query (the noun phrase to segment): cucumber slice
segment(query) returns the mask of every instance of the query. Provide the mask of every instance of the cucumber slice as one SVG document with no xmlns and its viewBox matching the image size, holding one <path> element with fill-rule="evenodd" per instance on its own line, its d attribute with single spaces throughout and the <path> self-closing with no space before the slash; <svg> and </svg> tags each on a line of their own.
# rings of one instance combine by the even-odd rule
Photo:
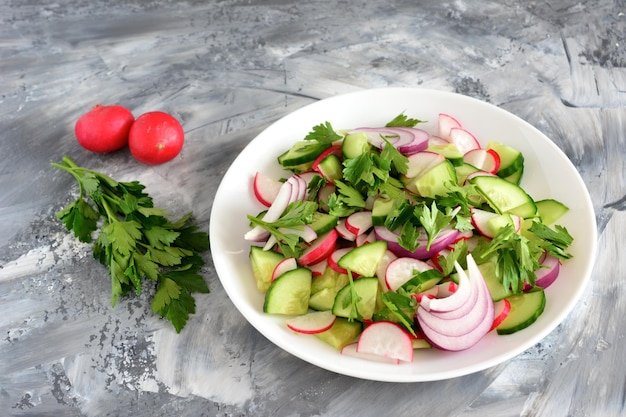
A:
<svg viewBox="0 0 626 417">
<path fill-rule="evenodd" d="M 534 323 L 544 310 L 546 300 L 544 291 L 540 288 L 532 291 L 508 297 L 511 304 L 511 310 L 509 314 L 501 324 L 496 329 L 497 333 L 502 335 L 514 333 L 527 327 Z"/>
<path fill-rule="evenodd" d="M 337 272 L 330 268 L 326 268 L 325 272 L 322 275 L 313 277 L 311 287 L 311 295 L 309 301 L 309 307 L 316 310 L 331 310 L 333 306 L 337 292 L 349 283 L 348 275 Z"/>
<path fill-rule="evenodd" d="M 323 177 L 332 182 L 343 178 L 343 166 L 341 160 L 334 154 L 330 154 L 323 159 L 319 164 L 318 168 Z"/>
<path fill-rule="evenodd" d="M 344 137 L 342 145 L 342 154 L 345 159 L 349 159 L 357 157 L 371 149 L 371 146 L 368 141 L 368 135 L 363 132 L 354 133 L 348 134 Z"/>
<path fill-rule="evenodd" d="M 441 272 L 436 269 L 431 269 L 422 272 L 413 277 L 408 281 L 402 285 L 402 288 L 410 293 L 417 294 L 432 288 L 440 282 L 443 278 Z"/>
<path fill-rule="evenodd" d="M 513 147 L 497 142 L 488 142 L 486 149 L 492 149 L 496 151 L 500 158 L 500 166 L 498 170 L 497 175 L 504 178 L 512 175 L 516 173 L 521 177 L 521 173 L 523 172 L 524 162 L 524 158 L 522 153 Z"/>
<path fill-rule="evenodd" d="M 313 230 L 320 236 L 328 232 L 336 226 L 339 220 L 337 216 L 331 215 L 326 213 L 318 212 L 313 213 L 313 220 L 310 225 Z"/>
<path fill-rule="evenodd" d="M 354 272 L 363 277 L 373 277 L 377 270 L 379 264 L 387 250 L 387 242 L 382 240 L 369 243 L 356 247 L 341 257 L 338 261 L 338 265 L 343 268 Z"/>
<path fill-rule="evenodd" d="M 492 262 L 488 262 L 478 265 L 478 267 L 482 275 L 490 293 L 491 297 L 494 302 L 498 301 L 510 296 L 510 292 L 506 290 L 502 283 L 496 275 L 495 272 L 496 265 Z"/>
<path fill-rule="evenodd" d="M 529 218 L 537 216 L 537 208 L 533 199 L 519 186 L 497 176 L 476 176 L 469 181 L 476 186 L 476 188 L 494 210 L 500 214 L 505 213 L 509 213 L 514 214 L 523 218 Z"/>
<path fill-rule="evenodd" d="M 552 199 L 544 199 L 536 202 L 538 214 L 542 221 L 545 225 L 549 225 L 553 224 L 566 213 L 570 210 L 568 207 L 562 203 L 556 200 Z"/>
<path fill-rule="evenodd" d="M 454 165 L 452 166 L 460 166 L 464 164 L 463 154 L 455 144 L 449 143 L 451 144 L 434 145 L 430 145 L 426 150 L 437 153 L 442 155 Z"/>
<path fill-rule="evenodd" d="M 466 163 L 465 163 L 455 167 L 458 184 L 459 185 L 463 185 L 468 175 L 475 172 L 479 171 L 479 169 L 470 164 Z"/>
<path fill-rule="evenodd" d="M 413 190 L 420 196 L 428 198 L 434 198 L 437 196 L 444 196 L 448 194 L 450 184 L 456 185 L 458 182 L 455 169 L 453 165 L 449 160 L 445 160 L 427 171 L 413 180 L 411 184 Z"/>
<path fill-rule="evenodd" d="M 296 166 L 312 162 L 326 149 L 330 146 L 319 142 L 309 141 L 298 141 L 287 151 L 278 157 L 278 162 L 284 167 L 289 167 Z"/>
<path fill-rule="evenodd" d="M 394 201 L 384 196 L 378 196 L 374 201 L 372 209 L 372 222 L 374 226 L 379 226 L 383 225 L 388 215 L 391 211 L 394 205 Z"/>
<path fill-rule="evenodd" d="M 268 314 L 299 315 L 306 314 L 308 310 L 309 301 L 311 290 L 312 273 L 309 269 L 300 267 L 290 271 L 286 272 L 274 280 L 269 287 L 266 293 L 263 311 Z"/>
<path fill-rule="evenodd" d="M 272 274 L 277 264 L 286 258 L 283 255 L 277 252 L 270 250 L 265 250 L 258 246 L 250 246 L 249 257 L 251 264 L 253 275 L 255 279 L 258 290 L 265 293 L 268 289 L 271 283 Z"/>
<path fill-rule="evenodd" d="M 339 317 L 344 317 L 349 318 L 352 311 L 352 290 L 351 285 L 354 285 L 354 290 L 360 299 L 356 304 L 356 307 L 363 320 L 368 320 L 372 318 L 376 308 L 377 296 L 379 285 L 378 279 L 374 277 L 363 277 L 356 280 L 351 284 L 349 283 L 345 286 L 337 293 L 332 310 L 333 314 Z"/>
<path fill-rule="evenodd" d="M 350 321 L 345 318 L 338 317 L 331 328 L 321 333 L 313 335 L 338 350 L 340 350 L 347 345 L 353 342 L 358 337 L 362 330 L 362 324 L 358 321 Z"/>
</svg>

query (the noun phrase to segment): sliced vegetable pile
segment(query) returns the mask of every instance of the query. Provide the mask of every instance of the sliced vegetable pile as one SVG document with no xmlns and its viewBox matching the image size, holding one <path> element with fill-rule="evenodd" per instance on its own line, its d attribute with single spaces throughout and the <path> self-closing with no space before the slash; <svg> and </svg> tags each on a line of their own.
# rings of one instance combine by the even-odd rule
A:
<svg viewBox="0 0 626 417">
<path fill-rule="evenodd" d="M 102 173 L 78 166 L 66 155 L 61 164 L 51 165 L 71 174 L 79 184 L 80 196 L 56 215 L 81 242 L 92 242 L 94 232 L 99 232 L 93 243 L 93 254 L 108 270 L 111 277 L 112 294 L 111 305 L 115 305 L 120 297 L 132 291 L 140 294 L 144 288 L 146 279 L 157 288 L 150 306 L 154 312 L 170 321 L 178 333 L 183 329 L 190 315 L 195 313 L 195 302 L 192 293 L 209 293 L 209 288 L 199 272 L 204 263 L 200 253 L 208 249 L 209 243 L 207 234 L 199 231 L 196 226 L 189 224 L 191 213 L 174 222 L 169 221 L 165 216 L 164 210 L 154 207 L 151 197 L 144 192 L 145 187 L 139 182 L 120 182 Z"/>
<path fill-rule="evenodd" d="M 313 127 L 310 133 L 277 158 L 279 163 L 290 174 L 282 180 L 257 172 L 253 179 L 254 197 L 268 209 L 248 218 L 252 227 L 244 236 L 250 242 L 250 262 L 258 289 L 265 293 L 264 313 L 286 315 L 286 325 L 295 332 L 315 335 L 345 354 L 392 363 L 412 361 L 414 349 L 428 347 L 457 351 L 471 348 L 488 333 L 511 334 L 532 325 L 542 313 L 546 302 L 544 290 L 557 278 L 561 262 L 572 257 L 567 251 L 573 239 L 565 228 L 555 223 L 569 208 L 553 199 L 536 201 L 519 185 L 524 172 L 524 157 L 517 149 L 494 141 L 483 145 L 451 115 L 439 114 L 438 132 L 430 133 L 417 127 L 422 121 L 401 114 L 383 127 L 364 127 L 338 132 L 327 122 Z"/>
</svg>

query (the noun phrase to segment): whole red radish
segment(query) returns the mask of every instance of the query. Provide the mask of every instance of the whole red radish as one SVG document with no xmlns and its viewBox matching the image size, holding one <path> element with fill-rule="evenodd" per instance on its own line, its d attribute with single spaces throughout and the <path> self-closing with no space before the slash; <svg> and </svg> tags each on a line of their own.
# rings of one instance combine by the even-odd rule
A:
<svg viewBox="0 0 626 417">
<path fill-rule="evenodd" d="M 179 154 L 184 144 L 184 132 L 180 123 L 174 117 L 167 113 L 159 111 L 154 111 L 143 114 L 136 119 L 130 130 L 128 143 L 130 151 L 134 158 L 143 163 L 150 165 L 157 165 L 171 160 Z"/>
<path fill-rule="evenodd" d="M 119 105 L 96 105 L 89 111 L 81 116 L 77 121 L 75 125 L 75 136 L 80 145 L 86 149 L 93 152 L 103 153 L 112 152 L 120 149 L 127 145 L 129 131 L 135 119 L 131 111 L 124 107 Z"/>
</svg>

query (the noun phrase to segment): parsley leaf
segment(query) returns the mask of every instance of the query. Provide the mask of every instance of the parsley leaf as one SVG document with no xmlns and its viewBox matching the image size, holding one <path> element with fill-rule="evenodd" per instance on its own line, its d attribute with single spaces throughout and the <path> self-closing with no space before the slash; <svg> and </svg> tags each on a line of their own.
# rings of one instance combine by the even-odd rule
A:
<svg viewBox="0 0 626 417">
<path fill-rule="evenodd" d="M 342 139 L 341 135 L 337 134 L 330 123 L 331 122 L 326 121 L 325 123 L 320 124 L 313 127 L 311 132 L 310 132 L 305 136 L 304 140 L 309 140 L 316 141 L 320 143 L 325 145 L 329 145 L 333 142 Z"/>
<path fill-rule="evenodd" d="M 413 127 L 420 123 L 424 123 L 422 120 L 409 118 L 403 113 L 401 113 L 392 120 L 385 125 L 387 127 Z"/>
<path fill-rule="evenodd" d="M 187 214 L 174 223 L 166 218 L 162 209 L 155 208 L 151 198 L 145 191 L 145 186 L 138 182 L 119 182 L 102 173 L 78 166 L 67 156 L 59 163 L 50 164 L 70 174 L 77 180 L 79 187 L 79 197 L 55 215 L 82 242 L 92 242 L 92 233 L 98 230 L 98 221 L 102 222 L 97 236 L 93 244 L 93 257 L 107 268 L 111 279 L 111 305 L 115 306 L 119 299 L 133 289 L 138 295 L 142 292 L 145 278 L 157 287 L 152 303 L 152 310 L 170 321 L 178 333 L 183 329 L 190 315 L 196 311 L 193 293 L 208 293 L 209 289 L 199 272 L 205 261 L 198 255 L 209 247 L 208 234 L 198 231 L 196 226 L 188 225 L 192 215 Z"/>
<path fill-rule="evenodd" d="M 427 249 L 429 249 L 432 243 L 443 229 L 447 226 L 449 226 L 456 213 L 453 212 L 445 214 L 439 210 L 435 201 L 433 201 L 430 208 L 425 204 L 416 206 L 415 210 L 415 214 L 419 219 L 426 232 L 428 238 L 427 241 Z"/>
</svg>

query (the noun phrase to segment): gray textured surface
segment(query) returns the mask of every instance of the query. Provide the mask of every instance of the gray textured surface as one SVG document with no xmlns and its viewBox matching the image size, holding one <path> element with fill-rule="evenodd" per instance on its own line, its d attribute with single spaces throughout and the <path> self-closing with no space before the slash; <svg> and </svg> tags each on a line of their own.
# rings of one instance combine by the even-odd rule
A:
<svg viewBox="0 0 626 417">
<path fill-rule="evenodd" d="M 626 80 L 626 3 L 622 0 L 528 2 L 520 1 L 308 1 L 93 1 L 37 2 L 0 0 L 0 259 L 0 416 L 403 416 L 626 416 L 625 268 L 622 260 L 625 224 Z M 575 163 L 592 194 L 600 232 L 598 259 L 589 289 L 567 320 L 538 345 L 502 365 L 466 377 L 433 383 L 395 384 L 356 380 L 318 369 L 278 349 L 248 325 L 223 292 L 209 260 L 204 273 L 213 293 L 198 298 L 199 310 L 180 336 L 146 310 L 147 295 L 122 301 L 113 310 L 109 304 L 110 289 L 106 273 L 91 256 L 90 249 L 69 237 L 53 214 L 69 201 L 74 185 L 70 177 L 48 167 L 67 153 L 80 164 L 105 171 L 117 179 L 140 179 L 158 203 L 177 215 L 192 209 L 201 225 L 208 230 L 212 198 L 227 167 L 249 140 L 276 119 L 315 100 L 360 89 L 387 86 L 420 86 L 458 92 L 488 101 L 522 117 L 548 135 Z M 139 165 L 124 150 L 111 155 L 90 155 L 75 143 L 72 127 L 77 117 L 94 104 L 119 102 L 137 114 L 156 109 L 171 112 L 182 121 L 188 139 L 180 158 L 156 168 Z"/>
</svg>

